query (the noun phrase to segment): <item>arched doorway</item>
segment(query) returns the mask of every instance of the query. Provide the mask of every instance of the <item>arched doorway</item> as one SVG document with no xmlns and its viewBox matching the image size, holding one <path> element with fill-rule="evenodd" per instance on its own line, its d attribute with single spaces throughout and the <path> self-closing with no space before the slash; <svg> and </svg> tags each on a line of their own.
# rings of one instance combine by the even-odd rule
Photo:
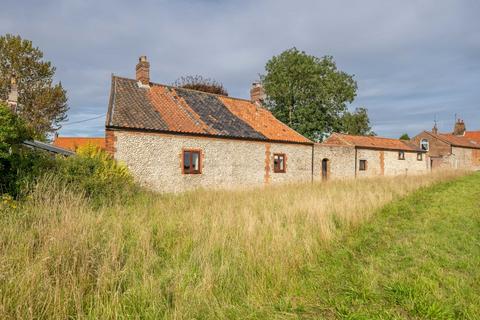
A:
<svg viewBox="0 0 480 320">
<path fill-rule="evenodd" d="M 327 180 L 329 177 L 329 160 L 326 158 L 325 157 L 322 161 L 322 180 Z"/>
</svg>

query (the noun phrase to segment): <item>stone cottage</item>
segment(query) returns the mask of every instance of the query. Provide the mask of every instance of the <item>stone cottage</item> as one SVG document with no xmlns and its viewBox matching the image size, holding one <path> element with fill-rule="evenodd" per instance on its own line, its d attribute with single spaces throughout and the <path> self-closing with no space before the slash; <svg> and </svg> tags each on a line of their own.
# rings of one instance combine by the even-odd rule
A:
<svg viewBox="0 0 480 320">
<path fill-rule="evenodd" d="M 313 168 L 312 163 L 313 143 L 278 120 L 267 110 L 261 107 L 262 92 L 257 84 L 251 89 L 252 99 L 246 100 L 164 85 L 151 82 L 149 75 L 149 63 L 145 57 L 140 57 L 136 70 L 136 79 L 130 79 L 112 76 L 110 98 L 106 121 L 106 148 L 114 158 L 123 162 L 128 166 L 138 181 L 149 188 L 159 191 L 180 191 L 200 187 L 226 187 L 248 185 L 261 185 L 289 181 L 311 181 Z"/>
<path fill-rule="evenodd" d="M 466 131 L 464 120 L 457 120 L 452 133 L 439 133 L 436 124 L 431 131 L 424 131 L 411 139 L 414 144 L 426 151 L 430 159 L 430 165 L 433 169 L 440 168 L 447 168 L 473 170 L 480 170 L 480 135 L 474 131 L 470 132 Z"/>
<path fill-rule="evenodd" d="M 323 144 L 315 145 L 315 178 L 330 176 L 333 178 L 354 177 L 389 176 L 427 173 L 429 168 L 426 152 L 409 141 L 371 136 L 358 136 L 334 133 Z"/>
</svg>

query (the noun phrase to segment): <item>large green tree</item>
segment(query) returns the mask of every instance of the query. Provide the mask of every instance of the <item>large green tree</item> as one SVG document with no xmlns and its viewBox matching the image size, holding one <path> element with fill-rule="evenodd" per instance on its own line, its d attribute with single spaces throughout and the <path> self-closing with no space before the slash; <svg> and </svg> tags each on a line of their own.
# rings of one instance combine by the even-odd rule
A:
<svg viewBox="0 0 480 320">
<path fill-rule="evenodd" d="M 366 108 L 360 107 L 361 108 L 356 108 L 354 112 L 347 111 L 342 117 L 342 132 L 345 133 L 355 135 L 361 135 L 365 136 L 370 135 L 375 135 L 370 125 L 370 122 Z"/>
<path fill-rule="evenodd" d="M 347 105 L 353 101 L 356 95 L 357 85 L 353 76 L 337 69 L 334 59 L 330 56 L 318 58 L 292 47 L 279 55 L 271 58 L 266 65 L 266 73 L 261 78 L 267 97 L 265 104 L 273 113 L 276 117 L 300 133 L 311 139 L 318 141 L 336 131 L 343 131 L 344 122 L 343 115 L 348 112 Z"/>
<path fill-rule="evenodd" d="M 19 95 L 18 113 L 27 123 L 32 129 L 37 138 L 41 138 L 59 129 L 62 121 L 66 120 L 66 114 L 68 110 L 66 93 L 61 84 L 53 84 L 53 77 L 55 73 L 55 69 L 50 62 L 43 60 L 43 53 L 38 47 L 34 47 L 31 41 L 23 39 L 19 36 L 8 35 L 0 36 L 0 100 L 6 100 L 10 91 L 12 75 L 17 79 Z"/>
</svg>

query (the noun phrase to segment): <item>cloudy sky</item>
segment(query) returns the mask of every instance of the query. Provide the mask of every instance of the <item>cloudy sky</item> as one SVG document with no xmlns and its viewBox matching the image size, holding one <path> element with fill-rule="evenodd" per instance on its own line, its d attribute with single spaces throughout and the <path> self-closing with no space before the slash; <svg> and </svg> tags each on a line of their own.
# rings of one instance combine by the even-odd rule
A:
<svg viewBox="0 0 480 320">
<path fill-rule="evenodd" d="M 111 74 L 133 77 L 138 56 L 147 55 L 151 63 L 151 81 L 170 84 L 183 75 L 198 74 L 216 79 L 224 84 L 231 96 L 248 97 L 250 84 L 261 74 L 268 59 L 293 46 L 315 56 L 333 55 L 340 69 L 354 75 L 359 85 L 358 97 L 351 107 L 368 107 L 374 130 L 380 135 L 397 137 L 404 132 L 412 134 L 431 128 L 435 115 L 442 131 L 451 131 L 455 114 L 465 119 L 468 129 L 480 129 L 480 0 L 337 0 L 333 1 L 307 0 L 286 1 L 282 0 L 223 0 L 131 1 L 95 0 L 48 1 L 2 0 L 0 11 L 0 34 L 13 33 L 31 40 L 57 68 L 56 80 L 61 81 L 68 92 L 70 110 L 69 120 L 59 134 L 77 136 L 103 136 L 104 116 L 108 102 Z M 100 116 L 95 120 L 73 123 Z"/>
</svg>

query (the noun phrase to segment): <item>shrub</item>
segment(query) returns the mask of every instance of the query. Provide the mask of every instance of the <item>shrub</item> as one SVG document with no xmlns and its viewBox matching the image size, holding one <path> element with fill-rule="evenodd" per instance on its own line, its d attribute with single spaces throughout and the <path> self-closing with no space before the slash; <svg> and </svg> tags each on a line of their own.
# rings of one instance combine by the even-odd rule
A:
<svg viewBox="0 0 480 320">
<path fill-rule="evenodd" d="M 123 165 L 118 163 L 102 150 L 93 145 L 89 144 L 77 149 L 77 155 L 59 161 L 59 165 L 57 170 L 60 178 L 73 188 L 85 192 L 86 196 L 98 203 L 110 202 L 120 199 L 126 199 L 134 193 L 136 188 L 132 177 L 127 168 Z"/>
</svg>

